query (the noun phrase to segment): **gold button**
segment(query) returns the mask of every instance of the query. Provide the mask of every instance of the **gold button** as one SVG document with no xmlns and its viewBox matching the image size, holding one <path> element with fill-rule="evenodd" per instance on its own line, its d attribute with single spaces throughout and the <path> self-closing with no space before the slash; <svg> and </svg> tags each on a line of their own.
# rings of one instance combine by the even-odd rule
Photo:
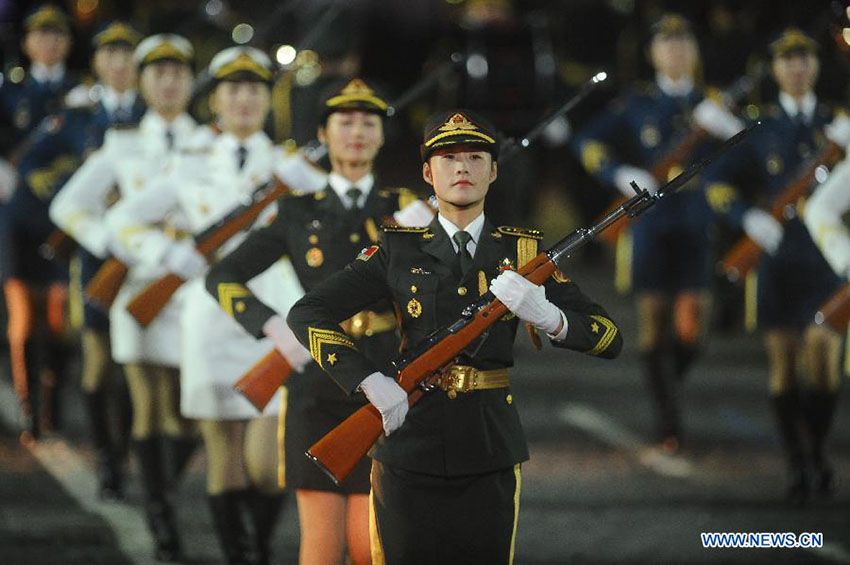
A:
<svg viewBox="0 0 850 565">
<path fill-rule="evenodd" d="M 314 245 L 318 243 L 318 236 L 314 234 L 311 234 L 308 238 L 309 243 Z"/>
<path fill-rule="evenodd" d="M 455 399 L 457 395 L 457 391 L 456 391 L 453 389 L 447 391 L 447 395 L 449 399 Z"/>
<path fill-rule="evenodd" d="M 237 302 L 235 307 L 237 312 L 240 313 L 244 312 L 246 309 L 246 305 L 242 302 Z"/>
<path fill-rule="evenodd" d="M 512 404 L 512 395 L 510 394 L 509 393 L 506 397 L 506 402 L 508 405 Z"/>
<path fill-rule="evenodd" d="M 410 287 L 410 291 L 413 293 L 416 293 L 418 290 L 417 286 L 413 285 Z"/>
<path fill-rule="evenodd" d="M 462 286 L 457 289 L 457 293 L 461 296 L 465 296 L 467 293 L 467 288 L 463 286 Z"/>
<path fill-rule="evenodd" d="M 350 240 L 352 243 L 356 243 L 360 241 L 360 235 L 357 233 L 352 233 L 350 236 Z"/>
</svg>

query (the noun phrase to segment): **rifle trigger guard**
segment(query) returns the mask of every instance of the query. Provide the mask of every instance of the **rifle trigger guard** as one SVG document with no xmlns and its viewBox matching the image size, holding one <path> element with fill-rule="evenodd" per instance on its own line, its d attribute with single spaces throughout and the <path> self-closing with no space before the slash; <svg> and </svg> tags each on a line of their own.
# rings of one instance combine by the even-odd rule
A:
<svg viewBox="0 0 850 565">
<path fill-rule="evenodd" d="M 438 388 L 436 380 L 433 376 L 426 379 L 419 383 L 419 388 L 425 392 L 430 392 Z"/>
</svg>

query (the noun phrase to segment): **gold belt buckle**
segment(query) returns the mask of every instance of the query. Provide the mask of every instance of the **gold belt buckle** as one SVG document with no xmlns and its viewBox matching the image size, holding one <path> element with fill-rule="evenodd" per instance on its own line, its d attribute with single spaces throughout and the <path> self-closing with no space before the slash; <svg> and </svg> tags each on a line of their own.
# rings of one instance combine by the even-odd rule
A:
<svg viewBox="0 0 850 565">
<path fill-rule="evenodd" d="M 444 375 L 441 387 L 447 392 L 447 396 L 451 399 L 456 398 L 458 392 L 466 393 L 473 389 L 477 374 L 477 370 L 473 366 L 453 365 L 447 375 Z"/>
</svg>

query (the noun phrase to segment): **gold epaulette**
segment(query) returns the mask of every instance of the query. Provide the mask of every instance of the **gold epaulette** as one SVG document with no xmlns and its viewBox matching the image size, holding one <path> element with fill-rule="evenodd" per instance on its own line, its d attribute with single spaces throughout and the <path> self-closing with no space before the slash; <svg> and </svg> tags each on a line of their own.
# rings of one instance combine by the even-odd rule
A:
<svg viewBox="0 0 850 565">
<path fill-rule="evenodd" d="M 722 91 L 716 88 L 712 87 L 705 88 L 705 98 L 713 101 L 720 104 L 725 105 L 724 99 Z"/>
<path fill-rule="evenodd" d="M 781 109 L 779 105 L 775 103 L 771 103 L 764 107 L 764 115 L 773 118 L 778 118 L 781 114 Z"/>
<path fill-rule="evenodd" d="M 380 229 L 385 233 L 400 233 L 421 234 L 425 233 L 429 231 L 429 227 L 413 227 L 401 226 L 394 224 L 383 224 Z"/>
<path fill-rule="evenodd" d="M 499 226 L 497 229 L 498 232 L 505 235 L 509 235 L 517 237 L 524 237 L 539 240 L 543 240 L 543 234 L 540 230 L 521 228 L 509 226 Z"/>
<path fill-rule="evenodd" d="M 398 197 L 398 208 L 402 209 L 412 202 L 418 199 L 418 195 L 413 191 L 405 187 L 396 187 L 392 188 L 386 188 L 381 190 L 378 194 L 380 197 L 387 198 Z"/>
</svg>

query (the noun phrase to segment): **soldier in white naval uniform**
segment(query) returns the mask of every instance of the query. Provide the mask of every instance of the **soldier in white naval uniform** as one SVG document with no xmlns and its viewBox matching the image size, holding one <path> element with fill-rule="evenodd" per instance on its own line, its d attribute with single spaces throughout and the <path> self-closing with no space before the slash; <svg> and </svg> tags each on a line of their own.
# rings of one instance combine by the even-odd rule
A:
<svg viewBox="0 0 850 565">
<path fill-rule="evenodd" d="M 165 174 L 144 191 L 118 203 L 106 218 L 127 253 L 143 264 L 160 264 L 189 282 L 184 290 L 185 303 L 182 314 L 181 413 L 200 422 L 207 454 L 207 490 L 219 539 L 229 562 L 242 562 L 252 550 L 267 560 L 269 538 L 281 500 L 277 483 L 275 438 L 280 399 L 271 402 L 261 418 L 251 404 L 232 389 L 234 382 L 273 347 L 269 339 L 258 341 L 244 331 L 205 290 L 202 279 L 208 265 L 189 239 L 174 241 L 158 225 L 169 217 L 190 233 L 200 233 L 248 199 L 256 188 L 276 177 L 291 186 L 308 192 L 324 187 L 327 176 L 272 142 L 261 129 L 270 107 L 271 62 L 264 53 L 249 47 L 232 47 L 214 56 L 208 72 L 215 82 L 211 101 L 221 132 L 211 141 L 205 135 L 178 154 Z M 253 292 L 284 312 L 303 293 L 288 264 L 278 262 L 249 284 Z M 254 521 L 255 540 L 249 544 L 239 508 L 247 504 Z M 236 247 L 246 236 L 243 232 L 230 239 L 218 252 L 219 259 Z M 269 222 L 275 211 L 272 205 L 258 218 L 257 227 Z M 304 351 L 304 364 L 310 356 Z"/>
<path fill-rule="evenodd" d="M 92 154 L 53 200 L 50 210 L 51 219 L 91 253 L 102 260 L 111 255 L 133 262 L 112 235 L 104 219 L 111 194 L 116 187 L 122 199 L 146 189 L 172 155 L 194 137 L 215 137 L 210 128 L 200 128 L 186 112 L 192 89 L 193 48 L 187 39 L 174 34 L 160 34 L 145 38 L 134 51 L 134 58 L 140 69 L 140 89 L 148 108 L 138 126 L 114 128 L 107 131 L 103 146 Z M 179 545 L 173 520 L 165 494 L 165 485 L 170 474 L 165 465 L 170 461 L 181 470 L 192 451 L 194 442 L 187 434 L 187 422 L 179 415 L 180 313 L 180 294 L 148 328 L 142 328 L 125 309 L 128 301 L 147 284 L 166 274 L 165 267 L 153 264 L 138 264 L 132 267 L 110 311 L 110 337 L 112 358 L 122 365 L 127 378 L 133 407 L 132 439 L 143 483 L 148 520 L 157 544 L 157 557 L 168 561 L 179 556 Z M 95 398 L 90 403 L 95 445 L 103 451 L 109 440 L 104 405 Z M 101 474 L 107 485 L 121 486 L 110 476 L 121 470 L 106 452 L 101 455 Z M 101 390 L 87 396 L 102 396 Z"/>
</svg>

